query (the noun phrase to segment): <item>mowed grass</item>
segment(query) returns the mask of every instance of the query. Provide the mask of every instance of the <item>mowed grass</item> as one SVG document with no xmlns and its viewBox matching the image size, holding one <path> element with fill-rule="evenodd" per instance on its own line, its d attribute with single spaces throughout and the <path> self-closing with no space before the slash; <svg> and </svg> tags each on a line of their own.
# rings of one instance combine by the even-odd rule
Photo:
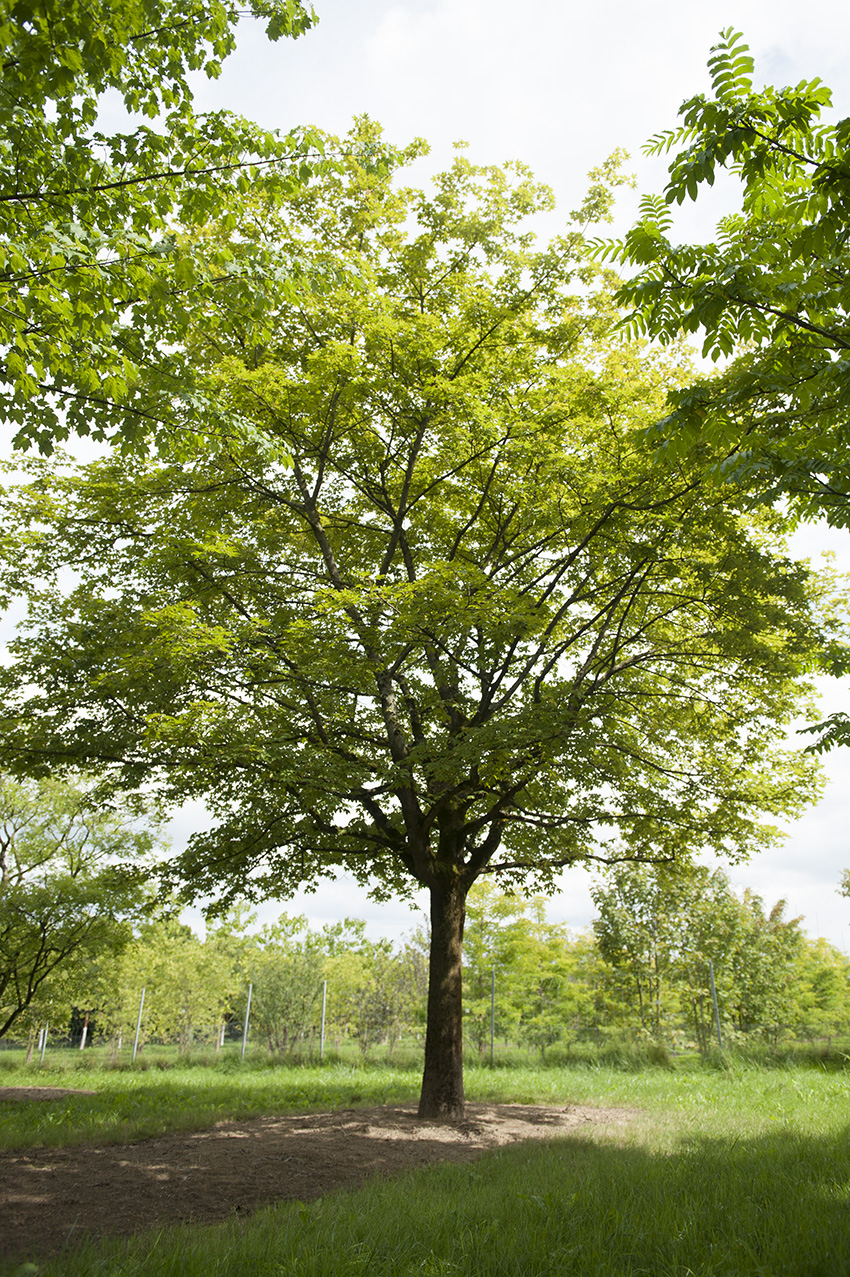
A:
<svg viewBox="0 0 850 1277">
<path fill-rule="evenodd" d="M 163 1229 L 99 1247 L 87 1247 L 29 1270 L 44 1277 L 106 1274 L 235 1277 L 247 1271 L 284 1277 L 366 1274 L 598 1275 L 602 1277 L 701 1277 L 711 1275 L 834 1277 L 850 1273 L 850 1073 L 744 1067 L 714 1072 L 695 1067 L 687 1070 L 648 1069 L 630 1074 L 604 1068 L 495 1070 L 467 1069 L 468 1098 L 552 1104 L 586 1103 L 635 1109 L 631 1124 L 538 1144 L 507 1147 L 470 1166 L 437 1166 L 306 1205 L 289 1203 L 259 1211 L 244 1222 Z M 321 1097 L 326 1108 L 336 1093 L 343 1104 L 408 1100 L 417 1092 L 414 1072 L 322 1069 L 259 1071 L 205 1081 L 203 1086 L 231 1088 L 230 1101 L 217 1092 L 216 1105 L 248 1103 L 254 1085 L 253 1111 L 282 1111 L 280 1098 L 267 1108 L 271 1088 L 289 1097 Z M 133 1079 L 182 1105 L 184 1094 L 171 1072 Z M 121 1074 L 100 1074 L 104 1094 L 127 1084 Z"/>
</svg>

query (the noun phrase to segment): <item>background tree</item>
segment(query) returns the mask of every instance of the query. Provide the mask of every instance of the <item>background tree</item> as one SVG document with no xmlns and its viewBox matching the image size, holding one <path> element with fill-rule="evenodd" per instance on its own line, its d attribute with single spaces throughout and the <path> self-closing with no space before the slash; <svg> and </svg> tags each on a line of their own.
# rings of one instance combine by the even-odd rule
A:
<svg viewBox="0 0 850 1277">
<path fill-rule="evenodd" d="M 622 865 L 614 869 L 605 883 L 596 883 L 591 892 L 599 915 L 593 923 L 595 937 L 603 958 L 612 966 L 626 971 L 632 984 L 641 1027 L 659 1036 L 668 1015 L 674 965 L 683 945 L 682 884 L 675 875 L 655 872 L 639 865 Z"/>
<path fill-rule="evenodd" d="M 142 987 L 145 991 L 141 1042 L 154 1037 L 167 1042 L 176 1041 L 181 1054 L 187 1053 L 198 1042 L 211 1044 L 217 1041 L 225 1014 L 236 1009 L 237 997 L 244 993 L 237 985 L 229 953 L 213 941 L 203 942 L 173 915 L 162 915 L 141 927 L 133 942 L 125 949 L 104 988 L 103 999 L 104 1020 L 113 1031 L 127 1037 L 135 1031 Z"/>
<path fill-rule="evenodd" d="M 489 1049 L 491 1034 L 491 1011 L 495 1011 L 493 1026 L 496 1038 L 535 1046 L 544 1058 L 547 1047 L 564 1039 L 589 1008 L 589 988 L 579 973 L 585 954 L 581 938 L 572 936 L 566 925 L 547 922 L 544 897 L 502 893 L 490 879 L 479 879 L 469 893 L 464 934 L 464 999 L 466 1036 L 482 1055 Z M 495 969 L 495 1000 L 492 981 Z"/>
<path fill-rule="evenodd" d="M 313 1029 L 319 1015 L 323 967 L 319 938 L 308 931 L 306 917 L 281 915 L 277 922 L 263 928 L 254 940 L 249 961 L 249 977 L 253 985 L 251 1012 L 254 1035 L 264 1041 L 270 1053 L 290 1054 L 306 1033 Z"/>
<path fill-rule="evenodd" d="M 592 924 L 603 959 L 625 971 L 632 982 L 640 1025 L 661 1039 L 683 1020 L 691 1023 L 701 1050 L 711 1047 L 714 1033 L 708 963 L 712 963 L 722 1019 L 738 1031 L 775 1033 L 776 1027 L 797 1022 L 794 990 L 803 943 L 799 919 L 785 919 L 786 902 L 781 900 L 767 913 L 760 897 L 748 890 L 737 896 L 723 871 L 697 864 L 675 874 L 666 867 L 617 866 L 592 891 L 600 915 Z"/>
<path fill-rule="evenodd" d="M 785 991 L 792 994 L 793 1022 L 797 1032 L 812 1039 L 818 1036 L 828 1038 L 844 1030 L 850 1018 L 850 959 L 823 938 L 802 938 L 796 957 L 793 981 Z"/>
<path fill-rule="evenodd" d="M 84 788 L 52 780 L 22 782 L 0 777 L 0 1038 L 16 1024 L 53 1014 L 62 1003 L 68 1008 L 82 975 L 96 954 L 117 951 L 131 936 L 130 922 L 139 916 L 145 905 L 144 882 L 151 869 L 146 862 L 154 844 L 150 833 L 134 828 L 128 815 L 102 806 Z"/>
<path fill-rule="evenodd" d="M 173 866 L 188 891 L 217 901 L 285 895 L 344 864 L 382 897 L 424 886 L 430 892 L 430 976 L 421 1115 L 447 1118 L 463 1113 L 461 954 L 467 890 L 485 872 L 508 884 L 551 889 L 562 867 L 594 857 L 677 860 L 705 848 L 740 856 L 772 836 L 763 813 L 793 810 L 811 790 L 807 763 L 774 748 L 805 693 L 805 673 L 822 641 L 805 569 L 788 561 L 776 542 L 782 520 L 767 510 L 743 518 L 724 491 L 706 489 L 697 460 L 672 472 L 648 460 L 643 439 L 675 371 L 664 361 L 613 336 L 611 303 L 588 256 L 580 225 L 606 214 L 611 195 L 601 176 L 572 231 L 538 252 L 524 232 L 522 218 L 551 202 L 522 167 L 476 169 L 461 157 L 428 194 L 398 188 L 395 171 L 422 148 L 397 153 L 365 121 L 343 145 L 327 143 L 336 163 L 319 183 L 283 202 L 262 201 L 233 234 L 295 256 L 327 284 L 295 305 L 285 292 L 260 344 L 249 315 L 230 317 L 243 336 L 222 346 L 215 319 L 199 315 L 189 350 L 221 405 L 214 442 L 201 454 L 161 464 L 110 459 L 64 476 L 33 463 L 37 480 L 12 503 L 6 529 L 6 587 L 30 594 L 31 616 L 0 679 L 7 695 L 1 755 L 22 768 L 92 763 L 119 787 L 153 786 L 165 803 L 203 797 L 218 821 Z M 65 564 L 81 575 L 69 589 Z"/>
<path fill-rule="evenodd" d="M 481 1056 L 489 1049 L 491 1028 L 492 971 L 496 970 L 495 1031 L 497 1037 L 506 1039 L 515 1032 L 518 1024 L 518 1010 L 511 996 L 512 981 L 506 944 L 507 934 L 512 923 L 525 912 L 528 902 L 522 895 L 500 892 L 497 883 L 485 877 L 475 883 L 468 896 L 464 929 L 464 956 L 463 969 L 465 1018 L 464 1024 L 467 1040 L 473 1043 Z"/>
<path fill-rule="evenodd" d="M 171 0 L 125 0 L 121 3 L 49 0 L 39 5 L 5 2 L 0 7 L 0 402 L 3 417 L 16 425 L 16 444 L 48 451 L 70 432 L 119 435 L 128 443 L 153 429 L 178 385 L 188 394 L 190 368 L 162 358 L 164 344 L 177 340 L 185 325 L 187 296 L 227 268 L 222 259 L 201 261 L 179 246 L 174 225 L 197 226 L 223 211 L 239 190 L 255 186 L 265 172 L 283 184 L 297 180 L 306 140 L 296 134 L 283 139 L 222 111 L 200 118 L 193 114 L 189 74 L 201 70 L 213 78 L 233 48 L 240 9 L 233 2 L 176 4 Z M 297 36 L 309 27 L 315 16 L 297 0 L 251 0 L 250 13 L 266 19 L 268 37 Z M 129 132 L 108 136 L 98 130 L 98 112 L 109 92 L 127 108 Z M 142 384 L 137 372 L 141 363 L 158 366 L 165 385 Z"/>
</svg>

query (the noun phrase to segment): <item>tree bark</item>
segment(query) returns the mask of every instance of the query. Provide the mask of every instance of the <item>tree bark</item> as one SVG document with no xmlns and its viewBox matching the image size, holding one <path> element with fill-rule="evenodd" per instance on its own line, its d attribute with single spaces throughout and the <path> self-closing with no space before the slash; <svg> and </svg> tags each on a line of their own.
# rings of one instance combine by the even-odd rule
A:
<svg viewBox="0 0 850 1277">
<path fill-rule="evenodd" d="M 448 886 L 432 886 L 430 890 L 430 910 L 431 930 L 425 1059 L 419 1113 L 420 1119 L 454 1121 L 464 1118 L 463 1059 L 462 946 L 467 885 L 455 880 Z"/>
</svg>

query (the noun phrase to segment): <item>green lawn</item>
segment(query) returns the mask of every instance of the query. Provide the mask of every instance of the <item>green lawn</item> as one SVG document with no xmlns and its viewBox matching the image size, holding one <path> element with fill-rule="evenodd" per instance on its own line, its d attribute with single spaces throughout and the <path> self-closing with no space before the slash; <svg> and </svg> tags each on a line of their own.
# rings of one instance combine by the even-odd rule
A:
<svg viewBox="0 0 850 1277">
<path fill-rule="evenodd" d="M 74 1277 L 98 1274 L 228 1277 L 249 1273 L 302 1277 L 348 1274 L 455 1274 L 686 1277 L 745 1274 L 749 1277 L 839 1277 L 850 1272 L 850 1072 L 742 1067 L 714 1072 L 695 1067 L 625 1073 L 603 1068 L 490 1070 L 471 1067 L 466 1074 L 469 1098 L 627 1106 L 640 1111 L 630 1128 L 501 1150 L 473 1165 L 434 1167 L 305 1206 L 291 1203 L 257 1212 L 246 1223 L 166 1229 L 104 1248 L 85 1250 L 30 1271 Z M 418 1079 L 412 1071 L 324 1069 L 176 1070 L 128 1074 L 73 1072 L 67 1084 L 92 1086 L 99 1095 L 61 1105 L 48 1129 L 54 1139 L 122 1138 L 109 1115 L 113 1103 L 124 1109 L 125 1132 L 199 1125 L 200 1118 L 413 1099 Z M 1 1072 L 7 1085 L 25 1076 Z M 54 1071 L 45 1081 L 62 1084 Z"/>
</svg>

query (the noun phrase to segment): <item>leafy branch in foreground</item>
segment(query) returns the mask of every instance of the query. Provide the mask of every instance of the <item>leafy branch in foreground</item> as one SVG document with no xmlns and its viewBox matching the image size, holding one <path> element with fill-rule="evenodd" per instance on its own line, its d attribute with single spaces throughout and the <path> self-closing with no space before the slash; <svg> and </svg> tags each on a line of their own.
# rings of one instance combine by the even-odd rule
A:
<svg viewBox="0 0 850 1277">
<path fill-rule="evenodd" d="M 171 0 L 126 0 L 116 3 L 47 0 L 47 4 L 0 4 L 0 350 L 0 412 L 13 426 L 15 446 L 48 452 L 72 432 L 134 444 L 157 425 L 178 383 L 187 393 L 191 370 L 163 358 L 162 350 L 178 346 L 186 326 L 185 294 L 220 275 L 223 262 L 192 258 L 175 236 L 174 226 L 197 227 L 222 214 L 238 195 L 266 181 L 288 188 L 307 178 L 314 137 L 304 130 L 283 138 L 222 111 L 199 117 L 193 113 L 189 74 L 201 70 L 213 78 L 234 46 L 240 9 L 233 3 L 178 5 Z M 269 38 L 300 35 L 315 19 L 299 0 L 252 0 L 251 14 L 266 19 Z M 130 132 L 108 136 L 97 128 L 99 108 L 108 92 L 117 93 L 130 115 L 159 121 L 157 126 L 139 122 Z"/>
<path fill-rule="evenodd" d="M 802 517 L 824 517 L 835 526 L 850 526 L 850 438 L 847 425 L 850 402 L 850 148 L 850 120 L 824 121 L 821 114 L 832 104 L 830 90 L 817 79 L 786 88 L 753 89 L 753 61 L 740 34 L 729 28 L 711 54 L 713 96 L 698 95 L 682 104 L 680 127 L 652 138 L 645 149 L 652 155 L 673 151 L 665 193 L 643 200 L 641 218 L 622 241 L 599 245 L 602 252 L 639 271 L 619 289 L 618 300 L 628 308 L 630 331 L 670 342 L 681 334 L 702 333 L 704 355 L 734 357 L 724 372 L 671 389 L 666 409 L 650 436 L 669 457 L 687 453 L 698 441 L 715 474 L 772 498 L 788 498 Z M 671 207 L 695 198 L 725 169 L 740 181 L 740 210 L 720 220 L 714 243 L 676 244 Z"/>
</svg>

